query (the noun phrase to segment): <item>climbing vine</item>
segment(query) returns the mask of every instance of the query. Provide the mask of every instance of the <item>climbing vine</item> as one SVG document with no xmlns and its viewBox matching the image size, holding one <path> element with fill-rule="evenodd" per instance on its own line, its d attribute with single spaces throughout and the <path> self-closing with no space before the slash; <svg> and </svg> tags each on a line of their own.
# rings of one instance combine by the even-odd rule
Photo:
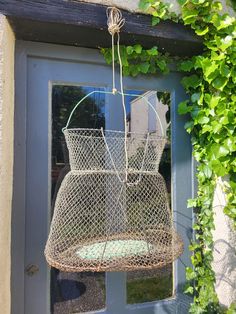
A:
<svg viewBox="0 0 236 314">
<path fill-rule="evenodd" d="M 227 183 L 224 183 L 224 188 L 228 202 L 223 211 L 232 219 L 233 224 L 236 228 L 236 22 L 235 18 L 223 13 L 221 2 L 210 0 L 178 0 L 181 7 L 181 15 L 170 12 L 170 5 L 156 0 L 140 0 L 140 9 L 152 15 L 152 24 L 156 26 L 161 20 L 170 19 L 191 26 L 197 35 L 203 38 L 204 50 L 202 54 L 179 62 L 179 70 L 187 74 L 181 82 L 190 98 L 179 104 L 178 113 L 188 115 L 189 119 L 185 126 L 187 132 L 191 134 L 194 156 L 198 163 L 197 173 L 198 185 L 198 192 L 196 198 L 188 201 L 188 207 L 195 207 L 196 219 L 194 227 L 196 234 L 196 240 L 191 244 L 190 249 L 193 253 L 191 259 L 193 267 L 185 269 L 188 282 L 185 292 L 193 295 L 193 302 L 190 309 L 190 313 L 220 313 L 224 312 L 220 307 L 214 286 L 215 282 L 215 276 L 211 266 L 213 259 L 213 242 L 212 231 L 214 227 L 213 211 L 212 207 L 214 192 L 219 177 L 228 177 Z M 145 49 L 140 45 L 122 47 L 122 59 L 125 75 L 152 74 L 159 72 L 168 73 L 168 65 L 170 61 L 170 57 L 159 52 L 157 48 Z M 111 62 L 111 49 L 102 49 L 103 54 L 108 63 Z M 227 314 L 236 313 L 235 304 L 227 310 Z"/>
</svg>

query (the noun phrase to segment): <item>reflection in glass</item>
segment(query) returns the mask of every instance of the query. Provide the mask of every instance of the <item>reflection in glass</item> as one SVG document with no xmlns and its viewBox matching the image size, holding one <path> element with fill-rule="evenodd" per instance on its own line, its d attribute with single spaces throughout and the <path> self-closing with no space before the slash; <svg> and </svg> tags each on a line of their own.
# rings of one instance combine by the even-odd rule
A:
<svg viewBox="0 0 236 314">
<path fill-rule="evenodd" d="M 162 128 L 152 108 L 140 97 L 126 97 L 126 108 L 128 113 L 127 120 L 127 125 L 130 132 L 145 133 L 149 132 L 167 136 L 169 140 L 168 140 L 164 150 L 160 164 L 159 171 L 165 180 L 169 196 L 170 205 L 171 207 L 171 148 L 170 141 L 171 137 L 170 118 L 170 96 L 169 92 L 141 91 L 130 90 L 126 93 L 130 93 L 144 96 L 150 102 L 157 112 L 162 124 Z M 127 303 L 130 304 L 141 303 L 170 298 L 173 293 L 173 284 L 172 263 L 163 268 L 154 270 L 133 271 L 127 273 Z"/>
<path fill-rule="evenodd" d="M 52 267 L 51 272 L 51 313 L 56 314 L 79 313 L 97 310 L 101 309 L 105 307 L 105 273 L 68 273 L 62 272 Z M 96 89 L 92 87 L 71 86 L 63 85 L 54 85 L 52 89 L 52 149 L 51 172 L 51 186 L 52 208 L 53 209 L 57 193 L 63 179 L 70 169 L 69 162 L 68 153 L 63 134 L 61 129 L 65 126 L 70 113 L 77 102 L 87 94 Z M 98 128 L 105 127 L 105 98 L 104 94 L 95 93 L 84 101 L 77 109 L 71 120 L 70 127 L 93 128 Z"/>
</svg>

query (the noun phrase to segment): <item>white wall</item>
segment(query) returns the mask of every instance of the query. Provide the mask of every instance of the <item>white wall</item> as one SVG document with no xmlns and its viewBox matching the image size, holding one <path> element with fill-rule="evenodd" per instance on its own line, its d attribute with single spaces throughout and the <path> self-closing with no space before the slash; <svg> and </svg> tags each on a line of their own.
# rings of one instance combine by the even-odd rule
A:
<svg viewBox="0 0 236 314">
<path fill-rule="evenodd" d="M 215 285 L 219 300 L 222 305 L 229 306 L 232 302 L 236 301 L 236 233 L 232 226 L 231 220 L 225 215 L 223 211 L 226 204 L 226 198 L 224 192 L 224 182 L 221 178 L 218 181 L 217 187 L 215 191 L 213 206 L 214 210 L 215 222 L 215 230 L 213 231 L 214 247 L 213 255 L 214 257 L 213 268 L 215 272 L 216 276 L 216 283 Z"/>
</svg>

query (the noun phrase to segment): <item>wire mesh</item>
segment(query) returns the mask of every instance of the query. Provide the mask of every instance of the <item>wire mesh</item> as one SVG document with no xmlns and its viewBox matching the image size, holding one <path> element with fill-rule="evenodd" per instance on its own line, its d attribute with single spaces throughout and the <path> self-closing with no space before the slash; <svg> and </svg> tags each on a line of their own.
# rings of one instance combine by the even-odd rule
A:
<svg viewBox="0 0 236 314">
<path fill-rule="evenodd" d="M 172 216 L 169 204 L 169 197 L 163 177 L 158 171 L 161 158 L 167 139 L 159 136 L 155 133 L 147 134 L 126 133 L 117 131 L 108 131 L 89 129 L 66 129 L 64 132 L 69 152 L 71 170 L 65 177 L 58 192 L 49 236 L 45 250 L 46 258 L 49 264 L 61 270 L 73 272 L 84 271 L 125 271 L 161 267 L 174 261 L 183 252 L 183 243 L 173 226 Z M 124 146 L 126 140 L 128 156 L 128 167 L 125 159 Z"/>
</svg>

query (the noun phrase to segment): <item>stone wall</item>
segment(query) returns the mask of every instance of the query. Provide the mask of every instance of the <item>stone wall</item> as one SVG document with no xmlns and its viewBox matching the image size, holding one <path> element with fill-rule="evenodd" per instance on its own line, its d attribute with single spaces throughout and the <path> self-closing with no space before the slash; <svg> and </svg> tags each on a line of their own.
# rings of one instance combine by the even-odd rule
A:
<svg viewBox="0 0 236 314">
<path fill-rule="evenodd" d="M 14 36 L 8 23 L 4 15 L 0 15 L 0 249 L 0 268 L 1 272 L 0 287 L 0 312 L 6 314 L 10 314 L 10 269 L 11 265 L 10 252 L 11 230 L 11 210 L 12 196 L 13 174 L 13 129 L 14 121 L 13 122 L 14 97 Z"/>
</svg>

